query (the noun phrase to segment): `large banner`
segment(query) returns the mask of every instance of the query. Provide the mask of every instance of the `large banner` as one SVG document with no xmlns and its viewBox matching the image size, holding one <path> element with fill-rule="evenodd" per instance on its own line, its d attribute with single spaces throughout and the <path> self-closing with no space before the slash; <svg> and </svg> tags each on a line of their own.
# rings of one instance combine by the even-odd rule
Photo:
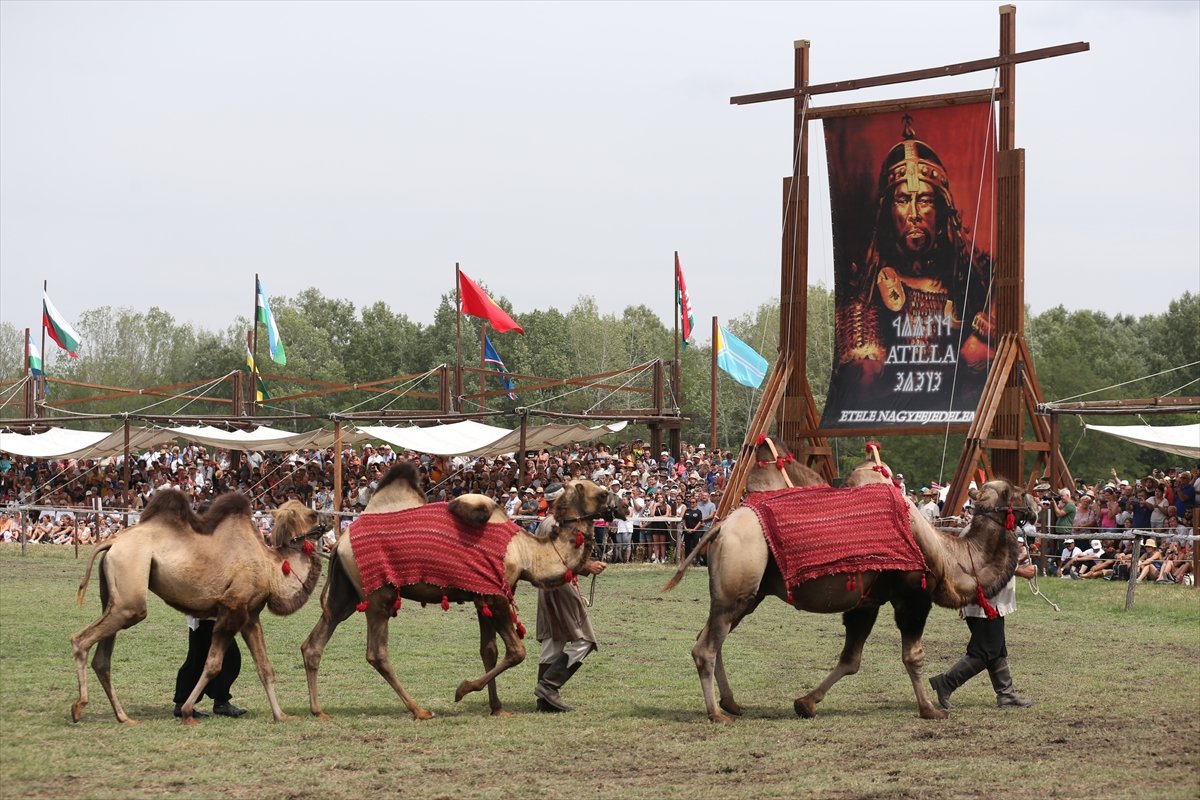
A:
<svg viewBox="0 0 1200 800">
<path fill-rule="evenodd" d="M 824 120 L 833 227 L 835 298 L 835 345 L 833 373 L 821 427 L 882 429 L 899 426 L 971 423 L 994 353 L 991 298 L 991 255 L 994 237 L 995 147 L 992 104 L 978 104 Z"/>
</svg>

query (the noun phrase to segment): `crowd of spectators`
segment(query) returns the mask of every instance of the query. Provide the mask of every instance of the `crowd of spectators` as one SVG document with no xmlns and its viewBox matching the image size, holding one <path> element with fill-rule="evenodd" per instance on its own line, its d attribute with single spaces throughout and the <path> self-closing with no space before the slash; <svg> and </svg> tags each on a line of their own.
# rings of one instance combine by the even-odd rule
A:
<svg viewBox="0 0 1200 800">
<path fill-rule="evenodd" d="M 289 453 L 211 451 L 196 444 L 164 446 L 132 458 L 127 483 L 124 459 L 33 459 L 0 453 L 0 505 L 8 508 L 0 517 L 0 541 L 17 540 L 21 527 L 20 509 L 25 509 L 31 526 L 29 541 L 43 543 L 99 542 L 138 520 L 138 514 L 156 491 L 172 488 L 185 492 L 198 510 L 218 494 L 237 490 L 248 496 L 264 534 L 270 526 L 269 510 L 295 499 L 326 515 L 341 514 L 343 524 L 365 508 L 375 487 L 399 457 L 414 462 L 430 501 L 442 501 L 469 492 L 483 493 L 502 503 L 513 518 L 528 518 L 531 527 L 546 513 L 545 486 L 583 476 L 602 484 L 626 498 L 633 513 L 629 521 L 615 521 L 597 534 L 602 556 L 621 563 L 636 560 L 664 562 L 671 556 L 670 548 L 683 534 L 684 515 L 691 509 L 701 509 L 701 520 L 688 528 L 693 543 L 710 523 L 734 462 L 729 452 L 708 452 L 705 444 L 682 444 L 679 460 L 666 451 L 652 453 L 641 438 L 619 445 L 577 443 L 556 451 L 541 450 L 524 454 L 524 480 L 516 454 L 496 457 L 442 457 L 412 452 L 397 455 L 389 444 L 342 448 L 342 496 L 334 497 L 334 448 L 302 450 Z"/>
<path fill-rule="evenodd" d="M 16 541 L 22 527 L 21 509 L 27 514 L 29 542 L 87 544 L 104 540 L 137 521 L 138 514 L 155 492 L 172 487 L 188 494 L 197 510 L 219 493 L 238 490 L 248 496 L 264 536 L 270 529 L 270 510 L 295 499 L 324 514 L 340 516 L 343 526 L 366 506 L 375 487 L 398 458 L 414 462 L 430 501 L 441 501 L 470 492 L 489 495 L 532 530 L 547 511 L 546 486 L 582 476 L 607 486 L 628 500 L 631 516 L 597 528 L 597 557 L 611 561 L 663 563 L 679 558 L 678 546 L 690 551 L 710 525 L 734 463 L 729 451 L 708 452 L 705 444 L 682 444 L 678 460 L 665 450 L 653 454 L 641 438 L 622 444 L 590 443 L 525 453 L 523 474 L 516 454 L 492 457 L 442 457 L 412 452 L 398 454 L 388 444 L 342 448 L 342 492 L 334 497 L 335 450 L 315 448 L 287 453 L 211 451 L 196 444 L 164 446 L 133 458 L 126 483 L 123 459 L 35 459 L 0 455 L 0 541 Z M 1113 473 L 1106 481 L 1053 490 L 1046 477 L 1034 487 L 1043 511 L 1026 533 L 1029 552 L 1047 574 L 1070 579 L 1127 579 L 1134 568 L 1134 541 L 1138 541 L 1137 579 L 1168 583 L 1192 582 L 1193 523 L 1200 477 L 1200 465 L 1193 471 L 1171 468 L 1132 482 Z M 970 507 L 951 521 L 940 514 L 945 490 L 935 484 L 909 489 L 898 473 L 899 486 L 931 522 L 966 524 L 970 518 Z"/>
</svg>

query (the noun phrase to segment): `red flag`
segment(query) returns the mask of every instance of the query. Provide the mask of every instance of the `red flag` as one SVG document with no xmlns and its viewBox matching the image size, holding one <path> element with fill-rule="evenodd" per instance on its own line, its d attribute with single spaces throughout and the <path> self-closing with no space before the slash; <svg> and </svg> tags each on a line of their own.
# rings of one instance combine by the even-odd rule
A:
<svg viewBox="0 0 1200 800">
<path fill-rule="evenodd" d="M 681 321 L 683 343 L 685 347 L 691 337 L 694 321 L 694 314 L 682 272 L 678 252 L 675 256 L 677 306 Z"/>
<path fill-rule="evenodd" d="M 519 333 L 524 334 L 523 329 L 473 281 L 463 272 L 459 270 L 460 309 L 462 313 L 486 319 L 499 334 L 514 329 Z"/>
</svg>

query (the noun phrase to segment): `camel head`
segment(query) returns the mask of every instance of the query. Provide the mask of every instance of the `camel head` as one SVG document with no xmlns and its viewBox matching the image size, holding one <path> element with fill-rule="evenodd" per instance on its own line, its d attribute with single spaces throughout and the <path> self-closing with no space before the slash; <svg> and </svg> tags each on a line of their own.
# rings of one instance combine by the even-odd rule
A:
<svg viewBox="0 0 1200 800">
<path fill-rule="evenodd" d="M 289 500 L 278 508 L 271 511 L 274 520 L 272 528 L 272 545 L 277 548 L 297 546 L 301 539 L 318 537 L 327 530 L 327 526 L 320 524 L 316 511 L 307 507 L 297 500 Z"/>
<path fill-rule="evenodd" d="M 629 510 L 626 501 L 614 492 L 587 479 L 580 479 L 567 482 L 561 495 L 554 500 L 553 514 L 559 525 L 580 520 L 591 520 L 600 519 L 611 520 L 615 518 L 626 519 Z"/>
<path fill-rule="evenodd" d="M 401 460 L 396 463 L 379 482 L 372 494 L 364 513 L 373 514 L 404 510 L 424 505 L 426 501 L 424 493 L 421 489 L 418 471 L 412 463 L 406 460 Z"/>
<path fill-rule="evenodd" d="M 796 460 L 786 449 L 776 444 L 769 436 L 759 436 L 757 442 L 743 446 L 743 456 L 751 459 L 751 467 L 746 478 L 746 492 L 770 491 L 790 487 L 822 485 L 825 481 L 820 474 Z"/>
<path fill-rule="evenodd" d="M 975 547 L 983 558 L 975 562 L 978 582 L 987 597 L 991 597 L 1006 585 L 1015 572 L 1019 551 L 1017 540 L 1019 526 L 1036 518 L 1039 508 L 1036 500 L 1021 489 L 1004 479 L 997 479 L 988 482 L 970 495 L 974 505 L 974 514 L 970 525 L 961 539 Z"/>
</svg>

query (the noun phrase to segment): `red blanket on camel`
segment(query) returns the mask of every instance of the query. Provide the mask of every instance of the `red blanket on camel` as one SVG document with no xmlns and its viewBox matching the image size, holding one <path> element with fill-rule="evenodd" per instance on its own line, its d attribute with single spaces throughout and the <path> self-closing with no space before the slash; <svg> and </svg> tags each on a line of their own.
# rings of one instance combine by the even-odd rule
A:
<svg viewBox="0 0 1200 800">
<path fill-rule="evenodd" d="M 861 487 L 841 488 L 818 486 L 750 493 L 743 502 L 757 514 L 772 554 L 788 587 L 825 575 L 858 573 L 875 570 L 925 571 L 926 563 L 912 536 L 907 504 L 897 488 L 890 484 L 869 484 Z"/>
<path fill-rule="evenodd" d="M 366 594 L 388 584 L 398 588 L 415 583 L 426 583 L 446 588 L 454 588 L 486 595 L 501 595 L 511 599 L 512 591 L 505 578 L 504 559 L 510 539 L 521 530 L 512 522 L 492 523 L 479 527 L 466 524 L 449 512 L 447 503 L 434 503 L 402 511 L 360 516 L 349 528 L 350 542 Z"/>
</svg>

